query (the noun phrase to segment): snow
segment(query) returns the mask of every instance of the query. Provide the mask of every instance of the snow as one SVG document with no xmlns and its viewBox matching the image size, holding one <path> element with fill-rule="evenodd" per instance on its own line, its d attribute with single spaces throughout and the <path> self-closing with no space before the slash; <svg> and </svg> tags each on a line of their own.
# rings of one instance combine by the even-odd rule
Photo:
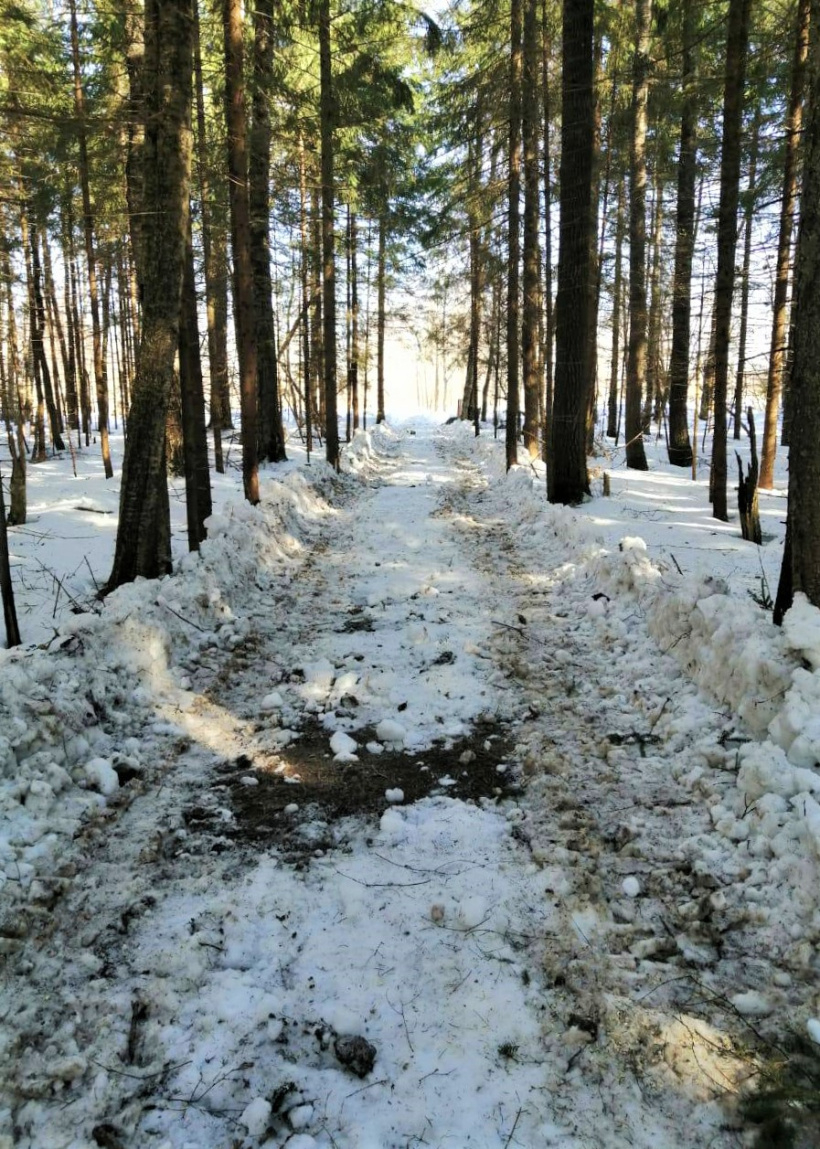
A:
<svg viewBox="0 0 820 1149">
<path fill-rule="evenodd" d="M 235 475 L 218 479 L 208 539 L 199 556 L 184 554 L 183 503 L 173 489 L 175 575 L 122 588 L 100 606 L 93 596 L 111 561 L 118 491 L 83 452 L 76 481 L 58 459 L 31 470 L 33 525 L 49 545 L 50 574 L 37 565 L 39 543 L 21 529 L 10 532 L 26 647 L 0 655 L 0 946 L 9 971 L 0 990 L 0 1142 L 26 1149 L 91 1149 L 93 1128 L 110 1124 L 124 1149 L 282 1145 L 292 1149 L 390 1149 L 411 1144 L 679 1149 L 692 1144 L 737 1145 L 724 1101 L 748 1079 L 748 1046 L 756 1032 L 780 1046 L 785 1028 L 820 1042 L 816 983 L 820 903 L 820 613 L 799 597 L 780 631 L 751 595 L 775 584 L 782 540 L 783 486 L 760 495 L 766 542 L 759 551 L 708 515 L 705 472 L 696 482 L 664 465 L 661 445 L 649 444 L 650 471 L 629 473 L 615 454 L 604 460 L 613 493 L 572 509 L 547 505 L 541 464 L 504 470 L 503 442 L 417 421 L 411 435 L 384 425 L 355 435 L 338 474 L 289 445 L 294 462 L 264 473 L 259 507 L 242 502 Z M 373 1046 L 376 1061 L 361 1079 L 336 1050 L 341 1037 Z M 323 788 L 333 788 L 348 801 L 343 815 L 327 812 Z M 371 806 L 354 804 L 368 771 L 375 779 Z M 274 779 L 295 799 L 267 807 Z M 484 789 L 462 792 L 483 759 Z"/>
</svg>

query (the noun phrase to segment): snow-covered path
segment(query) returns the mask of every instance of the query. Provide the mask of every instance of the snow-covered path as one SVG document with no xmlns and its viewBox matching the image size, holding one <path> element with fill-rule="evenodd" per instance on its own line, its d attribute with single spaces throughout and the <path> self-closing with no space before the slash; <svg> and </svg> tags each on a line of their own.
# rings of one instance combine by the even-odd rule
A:
<svg viewBox="0 0 820 1149">
<path fill-rule="evenodd" d="M 752 1072 L 751 1058 L 739 1051 L 745 1017 L 785 1008 L 804 991 L 775 966 L 787 948 L 776 923 L 754 915 L 741 891 L 751 868 L 737 841 L 715 831 L 709 811 L 734 784 L 724 769 L 735 744 L 735 720 L 708 704 L 651 637 L 638 600 L 614 604 L 618 571 L 578 563 L 577 540 L 559 537 L 529 545 L 526 521 L 510 521 L 510 484 L 529 485 L 523 470 L 499 487 L 463 435 L 418 427 L 400 440 L 385 433 L 349 453 L 359 480 L 321 478 L 330 504 L 320 506 L 303 491 L 290 507 L 306 546 L 283 553 L 281 539 L 253 543 L 259 576 L 237 580 L 225 604 L 220 643 L 175 639 L 171 668 L 150 697 L 157 760 L 84 826 L 63 860 L 65 893 L 8 948 L 0 1144 L 28 1149 L 137 1149 L 482 1147 L 735 1146 L 743 1143 L 731 1110 L 718 1103 Z M 204 630 L 171 580 L 160 596 L 186 633 Z"/>
</svg>

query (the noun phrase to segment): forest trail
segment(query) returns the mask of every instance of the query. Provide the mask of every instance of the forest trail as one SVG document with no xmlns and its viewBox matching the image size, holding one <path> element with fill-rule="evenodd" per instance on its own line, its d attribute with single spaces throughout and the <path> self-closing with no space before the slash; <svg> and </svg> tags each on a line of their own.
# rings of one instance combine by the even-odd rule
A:
<svg viewBox="0 0 820 1149">
<path fill-rule="evenodd" d="M 191 650 L 178 668 L 187 703 L 170 700 L 162 717 L 177 733 L 148 785 L 72 847 L 76 877 L 44 928 L 14 958 L 28 985 L 6 1016 L 17 1049 L 7 1103 L 20 1149 L 182 1149 L 480 1147 L 728 1147 L 743 1144 L 729 1099 L 750 1070 L 742 1017 L 727 999 L 739 989 L 771 984 L 774 972 L 734 885 L 743 864 L 733 844 L 714 832 L 707 805 L 675 779 L 702 768 L 702 741 L 725 747 L 734 735 L 732 721 L 707 706 L 650 637 L 635 602 L 616 612 L 593 577 L 573 578 L 572 566 L 521 545 L 526 524 L 510 520 L 508 494 L 487 479 L 485 459 L 459 430 L 440 432 L 420 424 L 400 438 L 386 432 L 354 457 L 358 478 L 322 479 L 330 500 L 291 565 L 242 586 L 230 605 L 238 638 L 223 649 Z M 376 1063 L 357 1078 L 342 1039 L 353 1035 L 373 1044 Z M 530 482 L 523 470 L 506 482 Z"/>
</svg>

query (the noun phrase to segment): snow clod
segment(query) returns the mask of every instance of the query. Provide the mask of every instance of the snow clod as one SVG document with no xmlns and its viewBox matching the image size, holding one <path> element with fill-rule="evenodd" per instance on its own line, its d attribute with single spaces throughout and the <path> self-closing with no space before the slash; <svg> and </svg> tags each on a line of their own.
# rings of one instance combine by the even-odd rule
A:
<svg viewBox="0 0 820 1149">
<path fill-rule="evenodd" d="M 375 1063 L 377 1052 L 376 1047 L 360 1035 L 337 1037 L 334 1043 L 334 1049 L 336 1056 L 341 1064 L 352 1073 L 361 1078 L 366 1077 L 372 1070 Z"/>
</svg>

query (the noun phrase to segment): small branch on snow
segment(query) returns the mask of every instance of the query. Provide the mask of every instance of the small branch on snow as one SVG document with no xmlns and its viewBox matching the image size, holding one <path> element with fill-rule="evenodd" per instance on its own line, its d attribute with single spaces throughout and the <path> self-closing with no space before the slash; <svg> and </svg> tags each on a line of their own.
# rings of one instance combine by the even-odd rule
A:
<svg viewBox="0 0 820 1149">
<path fill-rule="evenodd" d="M 508 1149 L 511 1143 L 521 1116 L 523 1108 L 519 1107 L 511 1130 L 504 1144 L 504 1149 Z"/>
<path fill-rule="evenodd" d="M 430 878 L 420 881 L 401 883 L 395 882 L 374 883 L 361 880 L 345 873 L 335 868 L 337 874 L 366 888 L 407 888 L 429 884 L 431 880 Z"/>
<path fill-rule="evenodd" d="M 363 1086 L 347 1095 L 344 1099 L 345 1101 L 354 1096 L 377 1086 L 389 1084 L 389 1079 L 385 1078 L 386 1079 L 381 1079 Z"/>
<path fill-rule="evenodd" d="M 180 620 L 196 629 L 201 633 L 206 633 L 205 629 L 175 610 L 166 602 L 162 601 L 158 601 L 158 605 L 161 605 Z"/>
</svg>

